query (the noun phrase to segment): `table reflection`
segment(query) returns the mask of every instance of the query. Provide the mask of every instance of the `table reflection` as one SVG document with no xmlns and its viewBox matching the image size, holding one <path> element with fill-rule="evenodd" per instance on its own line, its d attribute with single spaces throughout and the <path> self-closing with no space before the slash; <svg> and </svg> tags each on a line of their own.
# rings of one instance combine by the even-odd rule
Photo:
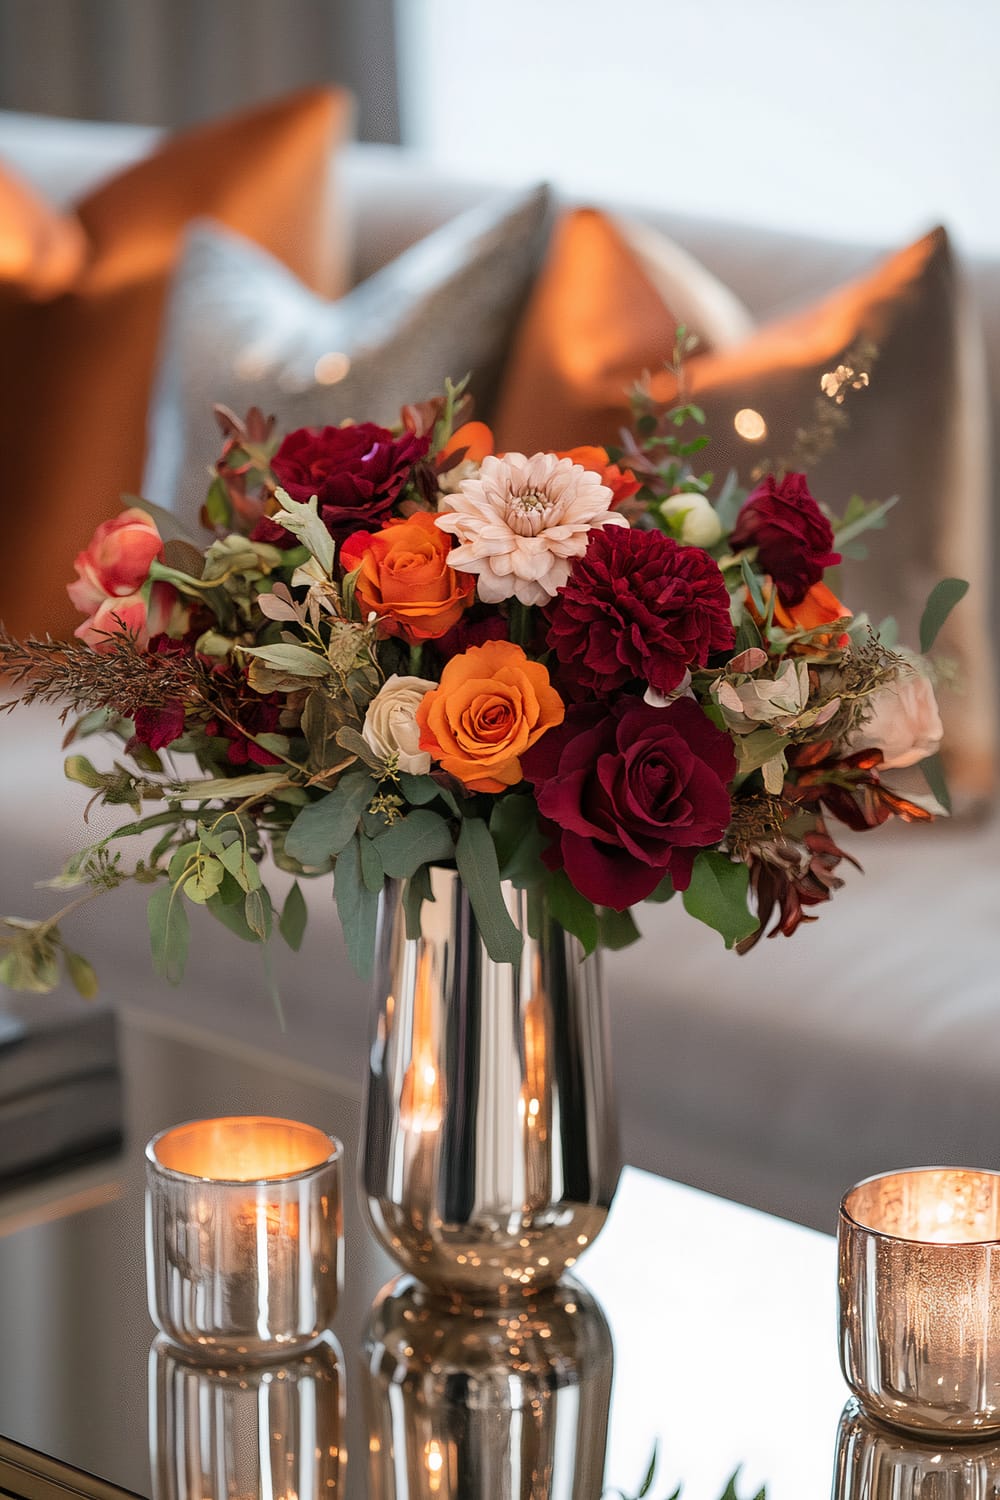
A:
<svg viewBox="0 0 1000 1500">
<path fill-rule="evenodd" d="M 521 1500 L 543 1496 L 550 1500 L 589 1500 L 602 1493 L 613 1364 L 613 1343 L 605 1316 L 593 1296 L 576 1282 L 564 1281 L 552 1289 L 496 1306 L 453 1301 L 430 1293 L 406 1275 L 387 1285 L 372 1307 L 363 1344 L 362 1381 L 368 1439 L 369 1500 L 494 1500 L 499 1494 Z"/>
<path fill-rule="evenodd" d="M 344 1495 L 344 1379 L 342 1355 L 336 1341 L 328 1337 L 310 1351 L 291 1360 L 248 1366 L 211 1366 L 193 1359 L 161 1337 L 152 1344 L 149 1364 L 150 1452 L 154 1500 L 248 1500 L 265 1495 L 274 1500 L 336 1500 Z"/>
<path fill-rule="evenodd" d="M 1000 1500 L 1000 1440 L 946 1444 L 923 1441 L 883 1426 L 867 1416 L 854 1398 L 844 1408 L 837 1437 L 832 1500 Z"/>
</svg>

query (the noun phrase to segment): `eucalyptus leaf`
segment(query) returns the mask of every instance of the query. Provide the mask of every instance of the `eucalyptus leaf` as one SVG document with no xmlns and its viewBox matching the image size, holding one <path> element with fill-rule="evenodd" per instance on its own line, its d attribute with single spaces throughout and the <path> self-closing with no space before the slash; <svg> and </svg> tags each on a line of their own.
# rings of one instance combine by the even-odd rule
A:
<svg viewBox="0 0 1000 1500">
<path fill-rule="evenodd" d="M 380 853 L 380 844 L 362 833 L 359 837 L 360 858 L 362 875 L 365 886 L 377 895 L 384 886 L 385 874 Z"/>
<path fill-rule="evenodd" d="M 931 650 L 944 623 L 954 607 L 964 598 L 969 588 L 968 582 L 954 578 L 946 578 L 939 581 L 931 592 L 921 618 L 919 630 L 920 651 L 926 653 Z"/>
<path fill-rule="evenodd" d="M 745 557 L 741 557 L 740 562 L 741 572 L 754 607 L 760 617 L 764 617 L 766 613 L 766 607 L 759 579 L 750 563 Z"/>
<path fill-rule="evenodd" d="M 614 952 L 629 946 L 640 938 L 641 934 L 630 909 L 619 912 L 609 908 L 601 908 L 599 912 L 599 943 L 601 947 Z"/>
<path fill-rule="evenodd" d="M 357 770 L 346 773 L 332 791 L 302 809 L 289 829 L 285 842 L 286 851 L 305 867 L 322 868 L 330 858 L 339 854 L 353 837 L 363 813 L 374 795 L 375 787 L 369 772 Z"/>
<path fill-rule="evenodd" d="M 256 943 L 261 940 L 249 927 L 246 920 L 244 904 L 245 896 L 236 886 L 236 901 L 230 899 L 232 892 L 221 892 L 207 902 L 207 910 L 234 935 L 249 943 Z"/>
<path fill-rule="evenodd" d="M 551 918 L 580 941 L 586 955 L 596 950 L 600 936 L 600 923 L 598 914 L 593 904 L 577 891 L 562 869 L 551 874 L 547 887 L 548 912 Z"/>
<path fill-rule="evenodd" d="M 349 958 L 361 979 L 370 979 L 373 970 L 378 904 L 379 897 L 365 886 L 362 876 L 359 841 L 355 836 L 337 857 L 334 875 L 335 899 Z"/>
<path fill-rule="evenodd" d="M 401 772 L 398 777 L 398 783 L 401 794 L 413 808 L 427 804 L 439 797 L 456 817 L 462 816 L 457 800 L 449 788 L 444 786 L 428 774 L 420 776 Z"/>
<path fill-rule="evenodd" d="M 945 812 L 950 814 L 952 810 L 952 805 L 950 793 L 942 761 L 940 755 L 936 753 L 919 762 L 919 767 L 930 791 Z"/>
<path fill-rule="evenodd" d="M 64 949 L 64 956 L 67 972 L 74 987 L 82 998 L 90 1000 L 98 995 L 99 985 L 96 973 L 91 964 L 82 955 Z"/>
<path fill-rule="evenodd" d="M 272 918 L 272 906 L 267 888 L 259 887 L 249 891 L 246 895 L 244 903 L 244 914 L 247 925 L 260 941 L 265 942 L 270 938 Z"/>
<path fill-rule="evenodd" d="M 459 874 L 468 892 L 485 947 L 490 957 L 497 963 L 517 963 L 521 957 L 522 939 L 502 899 L 497 852 L 486 823 L 477 818 L 466 818 L 462 822 L 455 853 Z"/>
<path fill-rule="evenodd" d="M 421 912 L 424 901 L 434 901 L 429 868 L 424 865 L 417 869 L 412 877 L 405 884 L 403 895 L 403 905 L 406 928 L 406 934 L 409 939 L 418 939 L 421 935 Z"/>
<path fill-rule="evenodd" d="M 701 850 L 695 858 L 690 886 L 683 894 L 683 903 L 687 913 L 721 933 L 727 949 L 756 931 L 759 924 L 757 918 L 748 910 L 749 870 L 743 862 L 735 862 L 722 852 Z"/>
<path fill-rule="evenodd" d="M 223 867 L 228 871 L 247 894 L 259 890 L 262 883 L 260 874 L 256 864 L 242 840 L 237 840 L 225 848 L 219 858 Z"/>
<path fill-rule="evenodd" d="M 385 874 L 391 878 L 409 878 L 421 865 L 445 862 L 455 857 L 454 842 L 447 822 L 438 814 L 426 809 L 416 809 L 382 833 L 375 842 Z"/>
<path fill-rule="evenodd" d="M 308 908 L 299 883 L 295 881 L 289 890 L 283 906 L 279 923 L 279 932 L 286 943 L 294 952 L 300 950 L 308 920 Z"/>
<path fill-rule="evenodd" d="M 174 885 L 165 883 L 157 887 L 150 896 L 147 905 L 147 918 L 150 935 L 153 964 L 156 972 L 174 985 L 179 984 L 183 977 L 188 952 L 190 929 L 186 910 L 182 896 Z"/>
<path fill-rule="evenodd" d="M 494 805 L 489 826 L 497 852 L 501 878 L 510 880 L 519 887 L 537 883 L 544 874 L 540 855 L 547 842 L 538 825 L 537 808 L 533 797 L 522 793 L 500 797 Z"/>
</svg>

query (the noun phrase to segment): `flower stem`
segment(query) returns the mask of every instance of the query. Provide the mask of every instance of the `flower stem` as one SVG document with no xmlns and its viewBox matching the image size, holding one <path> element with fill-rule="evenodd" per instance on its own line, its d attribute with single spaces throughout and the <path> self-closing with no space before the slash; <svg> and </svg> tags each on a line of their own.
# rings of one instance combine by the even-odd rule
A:
<svg viewBox="0 0 1000 1500">
<path fill-rule="evenodd" d="M 409 672 L 411 676 L 419 677 L 421 673 L 423 653 L 423 643 L 414 643 L 410 645 L 409 654 Z"/>
<path fill-rule="evenodd" d="M 532 632 L 530 607 L 512 597 L 510 605 L 509 621 L 511 642 L 524 647 L 531 641 Z"/>
</svg>

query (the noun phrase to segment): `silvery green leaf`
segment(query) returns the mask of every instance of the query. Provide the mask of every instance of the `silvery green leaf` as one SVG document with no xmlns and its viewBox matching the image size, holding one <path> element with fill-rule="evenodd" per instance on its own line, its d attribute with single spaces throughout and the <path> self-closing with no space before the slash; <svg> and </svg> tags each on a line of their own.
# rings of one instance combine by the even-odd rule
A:
<svg viewBox="0 0 1000 1500">
<path fill-rule="evenodd" d="M 330 675 L 331 665 L 325 657 L 302 646 L 282 642 L 274 645 L 254 648 L 239 647 L 241 654 L 260 660 L 267 666 L 279 671 L 306 678 L 320 678 Z"/>
<path fill-rule="evenodd" d="M 279 487 L 274 494 L 282 509 L 272 519 L 296 536 L 315 559 L 327 577 L 332 576 L 334 559 L 334 541 L 318 513 L 318 500 L 315 495 L 305 504 L 296 501 L 283 489 Z"/>
</svg>

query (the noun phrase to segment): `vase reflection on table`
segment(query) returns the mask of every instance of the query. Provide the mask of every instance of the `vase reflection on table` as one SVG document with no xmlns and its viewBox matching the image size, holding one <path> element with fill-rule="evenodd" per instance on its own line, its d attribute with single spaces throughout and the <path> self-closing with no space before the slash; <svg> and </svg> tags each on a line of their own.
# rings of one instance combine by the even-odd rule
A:
<svg viewBox="0 0 1000 1500">
<path fill-rule="evenodd" d="M 388 882 L 380 913 L 375 984 L 377 1016 L 370 1061 L 361 1166 L 362 1189 L 375 1233 L 402 1267 L 432 1287 L 473 1297 L 528 1290 L 556 1282 L 603 1227 L 618 1180 L 620 1164 L 606 1005 L 598 953 L 585 960 L 579 944 L 552 921 L 533 922 L 526 893 L 503 883 L 504 904 L 525 938 L 518 965 L 495 963 L 486 952 L 466 889 L 455 870 L 434 866 L 430 874 L 433 900 L 422 903 L 419 937 L 408 937 L 399 882 Z"/>
<path fill-rule="evenodd" d="M 362 1379 L 368 1437 L 368 1500 L 532 1500 L 591 1500 L 602 1493 L 613 1368 L 612 1336 L 600 1306 L 584 1288 L 567 1279 L 554 1288 L 528 1293 L 515 1304 L 466 1303 L 431 1293 L 407 1275 L 385 1287 L 372 1308 L 365 1337 Z"/>
</svg>

